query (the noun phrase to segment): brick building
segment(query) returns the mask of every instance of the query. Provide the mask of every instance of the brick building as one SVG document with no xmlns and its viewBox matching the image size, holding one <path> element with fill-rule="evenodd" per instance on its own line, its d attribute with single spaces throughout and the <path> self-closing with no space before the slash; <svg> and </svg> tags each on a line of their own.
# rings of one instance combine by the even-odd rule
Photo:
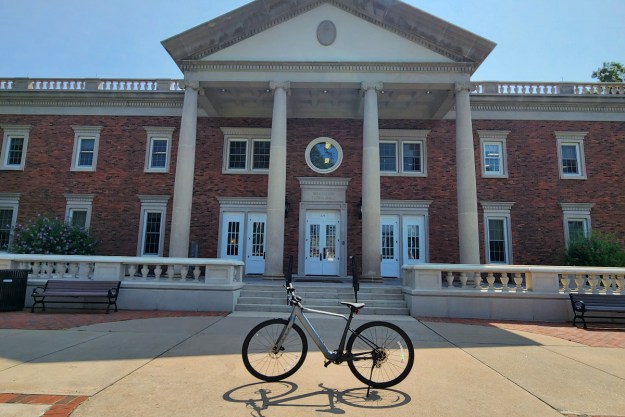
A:
<svg viewBox="0 0 625 417">
<path fill-rule="evenodd" d="M 496 44 L 398 1 L 302 0 L 259 0 L 162 42 L 185 76 L 183 80 L 58 80 L 0 79 L 0 128 L 3 136 L 0 160 L 0 250 L 6 250 L 13 225 L 43 215 L 61 217 L 87 227 L 101 240 L 100 255 L 220 257 L 244 260 L 247 273 L 280 276 L 291 256 L 298 275 L 345 276 L 351 273 L 349 256 L 359 255 L 363 277 L 398 277 L 401 265 L 419 263 L 472 263 L 559 264 L 568 238 L 595 230 L 625 234 L 625 90 L 622 85 L 558 83 L 514 83 L 474 82 L 470 78 Z"/>
</svg>

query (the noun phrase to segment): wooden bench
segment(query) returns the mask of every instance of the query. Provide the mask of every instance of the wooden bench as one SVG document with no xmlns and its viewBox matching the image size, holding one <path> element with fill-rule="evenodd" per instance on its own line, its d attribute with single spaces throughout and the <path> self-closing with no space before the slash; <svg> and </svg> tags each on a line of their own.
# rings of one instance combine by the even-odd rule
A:
<svg viewBox="0 0 625 417">
<path fill-rule="evenodd" d="M 108 314 L 111 306 L 115 307 L 117 313 L 117 299 L 119 292 L 121 281 L 75 280 L 48 280 L 44 287 L 39 287 L 33 288 L 32 295 L 34 302 L 30 312 L 34 312 L 35 307 L 38 303 L 42 305 L 42 310 L 45 311 L 45 303 L 78 303 L 107 304 L 106 314 Z M 79 301 L 70 301 L 66 298 L 76 298 L 78 297 L 83 299 Z M 105 297 L 109 301 L 103 301 Z"/>
<path fill-rule="evenodd" d="M 586 313 L 592 313 L 593 315 L 586 317 L 591 318 L 608 318 L 613 319 L 618 317 L 602 315 L 596 315 L 593 313 L 625 313 L 625 295 L 593 294 L 575 294 L 571 293 L 570 298 L 575 316 L 573 322 L 573 326 L 576 326 L 576 321 L 579 317 L 583 323 L 583 328 L 586 329 L 587 325 L 585 318 Z"/>
</svg>

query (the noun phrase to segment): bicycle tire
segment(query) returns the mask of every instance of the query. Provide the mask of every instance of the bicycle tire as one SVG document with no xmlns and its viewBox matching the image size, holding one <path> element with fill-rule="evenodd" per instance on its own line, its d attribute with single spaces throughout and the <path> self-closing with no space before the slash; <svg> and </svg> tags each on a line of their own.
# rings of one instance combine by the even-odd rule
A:
<svg viewBox="0 0 625 417">
<path fill-rule="evenodd" d="M 263 322 L 254 327 L 247 335 L 242 346 L 242 359 L 247 370 L 254 376 L 259 379 L 270 382 L 280 381 L 294 374 L 302 365 L 306 357 L 308 348 L 306 336 L 300 327 L 294 323 L 279 353 L 274 353 L 273 348 L 284 327 L 288 325 L 288 320 L 282 319 L 272 319 Z"/>
<path fill-rule="evenodd" d="M 351 371 L 357 379 L 371 387 L 378 388 L 386 388 L 397 384 L 406 378 L 411 371 L 414 361 L 414 349 L 411 341 L 407 334 L 398 326 L 388 322 L 374 321 L 362 325 L 353 332 L 348 341 L 346 350 L 350 358 L 347 362 Z"/>
</svg>

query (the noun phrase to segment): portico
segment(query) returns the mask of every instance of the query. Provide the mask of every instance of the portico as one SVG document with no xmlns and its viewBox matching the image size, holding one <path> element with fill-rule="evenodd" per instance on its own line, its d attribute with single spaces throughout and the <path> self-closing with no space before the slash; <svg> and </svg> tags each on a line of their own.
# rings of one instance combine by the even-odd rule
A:
<svg viewBox="0 0 625 417">
<path fill-rule="evenodd" d="M 355 193 L 361 197 L 361 243 L 362 277 L 374 280 L 381 278 L 382 200 L 380 185 L 380 120 L 437 120 L 450 116 L 456 119 L 456 158 L 460 263 L 480 264 L 475 164 L 470 103 L 470 76 L 491 51 L 495 44 L 399 2 L 376 2 L 376 9 L 366 1 L 361 7 L 347 1 L 302 1 L 295 7 L 289 2 L 276 0 L 272 12 L 267 12 L 260 2 L 253 2 L 230 14 L 166 40 L 163 44 L 185 74 L 185 98 L 182 113 L 170 245 L 171 256 L 184 256 L 188 253 L 190 220 L 193 203 L 194 153 L 198 118 L 263 118 L 271 120 L 266 198 L 266 233 L 264 237 L 264 276 L 270 278 L 282 277 L 285 261 L 285 208 L 290 192 L 287 187 L 289 162 L 304 164 L 304 150 L 290 147 L 289 119 L 360 119 L 362 127 L 360 177 L 357 181 L 345 181 L 345 187 L 358 187 Z M 308 212 L 314 205 L 312 194 L 299 190 L 299 201 L 290 200 L 299 216 L 299 273 L 310 254 L 309 230 L 305 226 Z M 339 244 L 344 250 L 337 276 L 346 274 L 347 245 L 351 244 L 346 227 L 349 211 L 344 200 L 328 213 L 330 219 L 337 213 Z M 331 182 L 338 180 L 332 170 L 312 169 L 309 177 Z M 235 28 L 231 24 L 232 20 L 241 24 Z M 402 22 L 419 22 L 418 26 Z M 325 135 L 332 139 L 331 129 Z M 391 19 L 400 15 L 406 19 Z"/>
</svg>

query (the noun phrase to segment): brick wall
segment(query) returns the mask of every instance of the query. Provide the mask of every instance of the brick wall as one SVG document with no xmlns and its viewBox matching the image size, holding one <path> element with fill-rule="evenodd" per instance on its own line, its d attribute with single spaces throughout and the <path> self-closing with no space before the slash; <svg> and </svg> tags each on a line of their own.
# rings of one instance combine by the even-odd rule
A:
<svg viewBox="0 0 625 417">
<path fill-rule="evenodd" d="M 180 121 L 174 117 L 38 116 L 11 116 L 1 115 L 0 124 L 32 125 L 24 171 L 0 171 L 0 192 L 21 192 L 18 222 L 23 222 L 39 214 L 63 217 L 66 204 L 65 193 L 95 194 L 91 224 L 92 232 L 101 239 L 100 253 L 110 255 L 135 255 L 139 230 L 140 203 L 137 195 L 171 195 L 167 216 L 171 217 L 179 127 Z M 508 179 L 481 178 L 479 138 L 475 132 L 475 153 L 478 193 L 478 201 L 497 201 L 516 202 L 511 211 L 514 262 L 521 264 L 557 264 L 561 262 L 564 239 L 560 202 L 596 203 L 592 213 L 592 228 L 625 236 L 625 124 L 604 122 L 485 121 L 474 121 L 474 130 L 510 130 L 507 140 Z M 379 122 L 382 129 L 431 129 L 427 142 L 428 178 L 402 177 L 381 177 L 382 199 L 413 200 L 433 200 L 430 207 L 429 242 L 430 262 L 456 262 L 458 254 L 455 154 L 455 123 L 451 121 L 384 121 Z M 306 166 L 304 152 L 310 141 L 321 136 L 330 136 L 341 144 L 344 154 L 343 164 L 329 176 L 352 178 L 346 194 L 348 207 L 349 255 L 359 254 L 362 240 L 356 206 L 361 196 L 362 120 L 289 119 L 288 125 L 287 195 L 291 205 L 285 226 L 285 262 L 291 254 L 297 261 L 300 189 L 297 178 L 318 175 Z M 217 197 L 266 197 L 267 175 L 222 175 L 223 135 L 219 127 L 271 127 L 271 121 L 266 119 L 235 120 L 202 118 L 198 120 L 198 129 L 191 239 L 198 242 L 201 257 L 217 257 L 219 209 Z M 588 131 L 584 146 L 588 180 L 559 180 L 555 131 Z M 74 136 L 73 125 L 102 125 L 97 172 L 70 172 Z M 174 126 L 170 172 L 166 174 L 145 174 L 144 167 L 147 138 L 144 126 Z M 480 245 L 484 245 L 482 212 L 480 207 Z M 170 222 L 168 218 L 165 247 L 167 253 Z"/>
</svg>

